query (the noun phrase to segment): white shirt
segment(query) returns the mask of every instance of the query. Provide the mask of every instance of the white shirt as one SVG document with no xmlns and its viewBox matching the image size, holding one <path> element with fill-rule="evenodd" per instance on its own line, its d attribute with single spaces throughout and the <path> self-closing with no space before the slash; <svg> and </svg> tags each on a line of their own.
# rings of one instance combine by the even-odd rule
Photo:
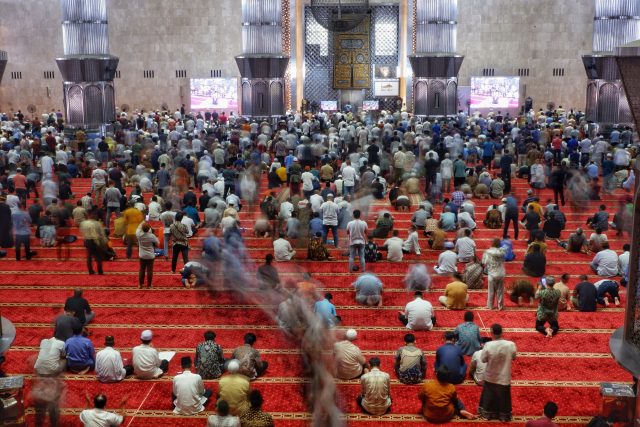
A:
<svg viewBox="0 0 640 427">
<path fill-rule="evenodd" d="M 619 271 L 619 275 L 624 276 L 626 275 L 626 270 L 629 263 L 629 253 L 630 252 L 626 251 L 618 257 Z"/>
<path fill-rule="evenodd" d="M 458 213 L 458 221 L 464 220 L 466 224 L 467 228 L 471 229 L 472 230 L 476 228 L 476 223 L 472 218 L 470 214 L 466 211 L 467 207 L 465 207 L 465 212 L 462 212 Z"/>
<path fill-rule="evenodd" d="M 275 260 L 279 262 L 285 262 L 290 260 L 290 252 L 293 250 L 288 240 L 281 238 L 273 242 Z"/>
<path fill-rule="evenodd" d="M 9 194 L 8 196 L 7 194 L 6 202 L 5 200 L 6 205 L 10 207 L 12 213 L 15 212 L 19 211 L 20 198 L 17 196 Z"/>
<path fill-rule="evenodd" d="M 318 211 L 323 203 L 324 203 L 324 200 L 321 195 L 317 194 L 312 194 L 314 195 L 310 196 L 309 201 L 311 203 L 312 209 L 314 213 Z"/>
<path fill-rule="evenodd" d="M 118 382 L 125 378 L 126 374 L 123 364 L 120 352 L 106 345 L 105 348 L 96 354 L 96 364 L 95 369 L 98 375 L 99 382 L 110 383 Z"/>
<path fill-rule="evenodd" d="M 182 415 L 194 415 L 204 410 L 204 404 L 207 399 L 203 396 L 205 391 L 203 382 L 201 376 L 193 373 L 187 370 L 182 373 L 175 376 L 173 380 L 173 392 L 177 398 L 173 402 L 175 406 L 174 413 Z"/>
<path fill-rule="evenodd" d="M 484 380 L 490 383 L 509 386 L 511 379 L 511 361 L 516 359 L 516 346 L 513 342 L 502 339 L 498 339 L 486 343 L 482 351 L 481 361 L 486 363 L 486 369 L 484 373 Z"/>
<path fill-rule="evenodd" d="M 54 162 L 49 156 L 46 156 L 41 159 L 41 165 L 43 173 L 51 173 Z"/>
<path fill-rule="evenodd" d="M 323 216 L 323 225 L 327 225 L 338 226 L 338 214 L 340 209 L 338 205 L 332 201 L 327 201 L 321 205 L 319 210 Z"/>
<path fill-rule="evenodd" d="M 183 216 L 181 223 L 187 226 L 189 232 L 188 233 L 187 237 L 192 237 L 193 233 L 192 227 L 195 227 L 195 224 L 193 220 L 187 216 Z"/>
<path fill-rule="evenodd" d="M 280 215 L 283 219 L 287 219 L 291 218 L 292 212 L 294 211 L 294 207 L 292 203 L 285 201 L 280 206 Z"/>
<path fill-rule="evenodd" d="M 609 249 L 606 249 L 601 251 L 596 254 L 593 260 L 593 265 L 596 266 L 598 275 L 604 277 L 615 277 L 618 273 L 618 258 L 615 252 Z"/>
<path fill-rule="evenodd" d="M 474 254 L 476 249 L 476 245 L 474 241 L 470 238 L 465 236 L 465 237 L 458 239 L 455 247 L 458 252 L 458 260 L 461 262 L 468 262 L 472 258 Z"/>
<path fill-rule="evenodd" d="M 52 337 L 52 338 L 41 340 L 40 349 L 34 368 L 37 373 L 41 375 L 51 375 L 60 373 L 61 369 L 60 363 L 62 358 L 66 357 L 65 346 L 65 342 Z"/>
<path fill-rule="evenodd" d="M 80 415 L 80 420 L 84 425 L 86 427 L 108 427 L 113 425 L 117 426 L 123 423 L 124 420 L 122 416 L 106 411 L 102 409 L 95 408 L 93 409 L 83 410 Z"/>
<path fill-rule="evenodd" d="M 446 251 L 440 254 L 438 260 L 438 266 L 436 271 L 440 274 L 452 273 L 457 271 L 457 257 L 456 253 L 450 250 L 446 250 Z"/>
<path fill-rule="evenodd" d="M 301 179 L 303 183 L 303 188 L 302 186 L 303 191 L 309 191 L 313 190 L 313 184 L 312 184 L 315 179 L 314 175 L 309 172 L 305 172 L 301 175 Z"/>
<path fill-rule="evenodd" d="M 355 183 L 356 173 L 354 168 L 350 166 L 346 166 L 342 171 L 342 177 L 344 186 L 349 187 L 355 186 Z"/>
<path fill-rule="evenodd" d="M 416 298 L 405 306 L 405 315 L 408 321 L 407 328 L 416 331 L 427 331 L 431 330 L 433 326 L 431 318 L 434 316 L 434 311 L 431 303 L 421 298 Z"/>
<path fill-rule="evenodd" d="M 348 223 L 346 229 L 349 233 L 349 245 L 365 244 L 365 236 L 368 229 L 368 226 L 366 222 L 359 219 L 354 219 Z"/>
<path fill-rule="evenodd" d="M 157 221 L 160 219 L 160 215 L 162 212 L 162 207 L 159 203 L 152 201 L 149 205 L 149 219 L 153 221 Z"/>
<path fill-rule="evenodd" d="M 410 252 L 410 253 L 415 251 L 416 254 L 420 254 L 420 249 L 418 237 L 418 233 L 414 231 L 414 232 L 410 233 L 407 240 L 403 243 L 403 248 L 405 251 Z"/>
<path fill-rule="evenodd" d="M 452 177 L 452 170 L 453 164 L 452 160 L 445 158 L 441 163 L 440 167 L 442 178 L 443 179 L 451 179 Z"/>
<path fill-rule="evenodd" d="M 103 184 L 103 186 L 106 182 L 107 174 L 104 170 L 100 169 L 95 169 L 92 174 L 92 178 L 94 178 L 96 184 Z"/>
<path fill-rule="evenodd" d="M 470 373 L 472 369 L 474 369 L 473 380 L 481 386 L 484 384 L 484 372 L 486 368 L 486 363 L 482 362 L 481 358 L 482 354 L 482 350 L 478 350 L 473 354 L 470 365 Z"/>
<path fill-rule="evenodd" d="M 132 356 L 134 369 L 138 378 L 143 379 L 151 379 L 155 376 L 163 373 L 159 367 L 161 363 L 157 350 L 148 345 L 142 344 L 132 349 Z"/>
<path fill-rule="evenodd" d="M 387 253 L 387 261 L 402 261 L 403 257 L 403 251 L 402 253 L 403 245 L 403 240 L 398 237 L 393 237 L 386 240 L 383 246 L 386 246 L 388 250 Z"/>
</svg>

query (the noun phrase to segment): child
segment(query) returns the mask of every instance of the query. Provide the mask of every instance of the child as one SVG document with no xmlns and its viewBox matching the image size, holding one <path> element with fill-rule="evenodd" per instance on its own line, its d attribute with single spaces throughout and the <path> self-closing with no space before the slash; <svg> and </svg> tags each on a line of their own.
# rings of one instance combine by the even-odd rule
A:
<svg viewBox="0 0 640 427">
<path fill-rule="evenodd" d="M 365 244 L 364 252 L 365 256 L 365 261 L 368 263 L 372 263 L 376 262 L 382 258 L 382 253 L 378 252 L 378 246 L 373 240 L 374 236 L 373 233 L 368 233 L 368 240 Z"/>
</svg>

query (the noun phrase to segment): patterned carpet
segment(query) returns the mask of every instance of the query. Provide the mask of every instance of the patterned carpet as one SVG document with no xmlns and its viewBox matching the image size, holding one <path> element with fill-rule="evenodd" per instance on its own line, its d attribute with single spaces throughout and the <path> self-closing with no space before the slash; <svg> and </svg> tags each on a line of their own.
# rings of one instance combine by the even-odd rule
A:
<svg viewBox="0 0 640 427">
<path fill-rule="evenodd" d="M 205 412 L 193 417 L 174 416 L 170 397 L 172 377 L 179 372 L 179 357 L 193 354 L 205 330 L 214 330 L 227 356 L 241 343 L 244 333 L 252 331 L 259 337 L 256 346 L 269 364 L 268 372 L 251 386 L 262 391 L 266 401 L 263 408 L 272 414 L 278 426 L 305 426 L 312 420 L 305 397 L 309 388 L 296 343 L 283 336 L 272 319 L 280 301 L 262 301 L 258 290 L 240 294 L 223 283 L 212 292 L 184 288 L 163 257 L 155 262 L 154 289 L 137 289 L 137 249 L 131 262 L 125 259 L 122 240 L 111 239 L 120 259 L 104 263 L 104 276 L 87 276 L 82 238 L 62 250 L 41 247 L 38 239 L 32 238 L 32 249 L 39 253 L 31 262 L 15 261 L 14 250 L 0 260 L 1 312 L 17 326 L 18 337 L 2 368 L 11 375 L 24 374 L 27 378 L 27 394 L 35 378 L 33 366 L 41 339 L 52 336 L 51 320 L 61 313 L 65 299 L 80 285 L 97 315 L 90 326 L 95 350 L 102 348 L 105 335 L 115 335 L 117 349 L 128 359 L 142 329 L 153 328 L 155 348 L 177 352 L 166 377 L 152 381 L 129 379 L 117 384 L 100 384 L 93 373 L 85 375 L 66 374 L 66 389 L 62 402 L 62 426 L 80 426 L 78 415 L 84 404 L 84 392 L 106 394 L 113 409 L 123 394 L 129 394 L 126 426 L 202 426 L 216 406 L 209 401 Z M 600 381 L 631 382 L 631 377 L 619 368 L 608 353 L 609 335 L 624 322 L 624 309 L 611 306 L 593 313 L 565 312 L 560 315 L 560 333 L 550 341 L 535 331 L 535 307 L 518 307 L 506 299 L 504 312 L 486 310 L 486 288 L 470 291 L 469 309 L 473 310 L 484 337 L 494 322 L 503 325 L 505 338 L 515 342 L 519 353 L 513 365 L 513 424 L 521 424 L 540 415 L 545 401 L 552 400 L 560 406 L 556 423 L 584 426 L 597 411 Z M 366 357 L 379 356 L 382 361 L 382 370 L 391 373 L 393 405 L 389 414 L 375 418 L 361 413 L 354 400 L 360 390 L 359 381 L 337 381 L 338 403 L 349 426 L 404 425 L 424 422 L 417 397 L 418 386 L 401 385 L 392 370 L 393 358 L 407 330 L 397 321 L 397 314 L 412 298 L 401 282 L 412 262 L 435 266 L 439 252 L 427 249 L 426 239 L 421 236 L 422 255 L 407 255 L 401 263 L 380 262 L 366 267 L 385 283 L 384 308 L 359 307 L 350 286 L 357 276 L 348 272 L 347 258 L 341 256 L 344 249 L 330 251 L 337 259 L 331 262 L 308 261 L 303 248 L 291 263 L 275 263 L 287 286 L 293 286 L 305 270 L 312 273 L 322 292 L 330 291 L 344 325 L 331 333 L 340 340 L 346 329 L 353 328 L 359 332 L 357 343 Z M 417 345 L 427 353 L 427 381 L 434 378 L 433 365 L 436 350 L 442 343 L 442 333 L 462 323 L 463 312 L 445 310 L 437 301 L 450 278 L 434 277 L 426 297 L 436 308 L 437 326 L 432 332 L 416 332 Z M 571 273 L 570 289 L 578 283 L 577 274 L 588 274 L 592 281 L 599 280 L 587 266 L 593 256 L 566 253 L 554 243 L 549 243 L 547 274 Z M 248 257 L 258 266 L 271 250 L 271 239 L 250 237 L 257 209 L 249 213 L 245 207 L 240 211 Z M 488 206 L 496 200 L 475 200 L 478 230 L 473 233 L 479 256 L 501 232 L 484 228 L 481 221 Z M 583 208 L 565 207 L 568 220 L 564 239 L 598 209 L 599 202 Z M 523 231 L 514 245 L 517 260 L 507 263 L 507 284 L 524 277 L 520 269 L 526 246 L 526 235 Z M 481 389 L 468 379 L 456 388 L 467 408 L 475 414 Z M 406 238 L 411 213 L 393 213 L 401 237 Z M 608 233 L 612 248 L 619 253 L 629 238 Z M 517 199 L 522 202 L 528 184 L 518 179 L 513 185 Z M 78 179 L 73 185 L 76 194 L 86 194 L 91 181 Z M 27 397 L 27 425 L 33 425 L 34 413 L 32 397 Z M 604 200 L 613 214 L 622 190 L 611 196 Z M 190 240 L 191 248 L 200 248 L 205 232 Z M 540 195 L 543 207 L 553 192 L 544 189 Z M 371 212 L 390 207 L 378 201 L 371 206 Z M 451 423 L 489 424 L 455 418 Z M 64 228 L 64 233 L 79 235 L 77 227 Z M 217 390 L 217 381 L 205 381 L 205 386 Z M 346 234 L 340 231 L 341 247 L 347 245 Z M 190 257 L 197 257 L 198 251 L 192 249 Z M 240 273 L 253 276 L 255 271 L 245 271 Z M 420 195 L 412 197 L 415 207 Z M 627 296 L 623 290 L 622 307 Z"/>
</svg>

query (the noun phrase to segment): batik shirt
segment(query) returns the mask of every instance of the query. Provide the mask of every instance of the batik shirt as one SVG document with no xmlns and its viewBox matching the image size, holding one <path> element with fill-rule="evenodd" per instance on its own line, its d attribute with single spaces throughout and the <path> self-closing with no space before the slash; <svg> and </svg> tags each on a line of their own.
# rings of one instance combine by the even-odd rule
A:
<svg viewBox="0 0 640 427">
<path fill-rule="evenodd" d="M 558 303 L 562 293 L 559 290 L 551 288 L 544 288 L 537 292 L 535 298 L 540 300 L 536 316 L 538 321 L 547 322 L 553 322 L 558 320 Z"/>
<path fill-rule="evenodd" d="M 213 341 L 210 340 L 203 343 L 199 343 L 196 348 L 195 363 L 197 373 L 204 379 L 210 379 L 219 378 L 222 374 L 221 369 L 224 363 L 223 350 L 221 346 Z"/>
<path fill-rule="evenodd" d="M 458 325 L 454 331 L 454 335 L 458 335 L 458 341 L 454 344 L 461 349 L 464 355 L 471 356 L 475 353 L 474 352 L 481 349 L 480 340 L 481 339 L 478 325 L 477 325 L 472 322 L 465 322 L 464 324 Z"/>
</svg>

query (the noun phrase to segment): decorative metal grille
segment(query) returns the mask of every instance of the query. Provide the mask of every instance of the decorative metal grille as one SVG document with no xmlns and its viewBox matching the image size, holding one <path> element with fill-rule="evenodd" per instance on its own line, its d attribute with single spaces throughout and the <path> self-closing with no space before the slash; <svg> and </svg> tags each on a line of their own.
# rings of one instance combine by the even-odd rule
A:
<svg viewBox="0 0 640 427">
<path fill-rule="evenodd" d="M 90 85 L 85 88 L 84 99 L 86 114 L 86 124 L 104 124 L 104 114 L 102 94 L 102 90 L 98 86 Z"/>
<path fill-rule="evenodd" d="M 613 83 L 606 83 L 600 87 L 598 98 L 598 122 L 603 123 L 608 123 L 613 124 L 618 122 L 618 111 L 619 103 L 618 96 L 619 98 L 618 88 Z"/>
<path fill-rule="evenodd" d="M 318 24 L 311 12 L 310 6 L 305 5 L 304 10 L 305 36 L 304 62 L 305 66 L 304 97 L 310 103 L 317 102 L 318 104 L 323 100 L 337 100 L 339 97 L 338 90 L 333 89 L 333 33 L 328 31 Z"/>
<path fill-rule="evenodd" d="M 270 86 L 271 92 L 271 116 L 279 115 L 277 116 L 284 115 L 283 97 L 282 88 L 282 83 L 278 82 L 272 82 Z"/>
<path fill-rule="evenodd" d="M 590 83 L 587 88 L 586 111 L 586 115 L 587 119 L 593 121 L 597 120 L 596 114 L 597 90 L 596 83 Z"/>
<path fill-rule="evenodd" d="M 393 97 L 391 98 L 379 98 L 379 106 L 380 110 L 384 110 L 392 112 L 395 112 L 397 109 L 397 98 Z"/>
<path fill-rule="evenodd" d="M 304 61 L 305 66 L 304 87 L 304 98 L 311 103 L 326 100 L 339 100 L 338 90 L 332 88 L 333 76 L 333 33 L 328 31 L 316 22 L 309 5 L 304 5 Z M 399 63 L 400 33 L 399 17 L 400 9 L 399 5 L 372 5 L 369 9 L 371 13 L 371 62 L 372 66 L 371 75 L 375 72 L 374 67 L 379 66 L 397 67 Z M 395 111 L 396 105 L 395 98 L 385 99 L 380 98 L 380 108 Z M 364 99 L 369 100 L 374 99 L 373 83 L 370 89 L 365 89 Z"/>
<path fill-rule="evenodd" d="M 454 81 L 450 81 L 447 86 L 446 115 L 455 115 L 457 106 L 457 83 Z"/>
<path fill-rule="evenodd" d="M 446 90 L 445 85 L 442 81 L 435 80 L 430 83 L 430 91 L 433 96 L 431 97 L 430 101 L 429 110 L 430 116 L 440 116 L 446 114 L 445 107 L 446 102 L 445 97 Z"/>
<path fill-rule="evenodd" d="M 109 84 L 105 86 L 104 93 L 104 99 L 105 119 L 106 123 L 110 123 L 116 120 L 115 113 L 115 91 L 113 85 Z"/>
<path fill-rule="evenodd" d="M 290 0 L 282 0 L 281 10 L 282 8 L 282 21 L 281 25 L 282 31 L 282 53 L 286 55 L 291 55 L 291 24 L 290 22 L 291 4 Z M 285 107 L 287 110 L 291 110 L 292 96 L 291 89 L 292 79 L 291 70 L 296 65 L 291 63 L 293 61 L 289 61 L 285 75 Z"/>
<path fill-rule="evenodd" d="M 624 90 L 624 88 L 621 84 L 619 91 L 620 96 L 619 99 L 620 104 L 619 108 L 619 112 L 618 123 L 621 124 L 629 124 L 633 123 L 633 119 L 630 108 L 628 100 Z"/>
<path fill-rule="evenodd" d="M 415 107 L 414 114 L 419 115 L 428 115 L 428 100 L 427 102 L 428 90 L 427 83 L 424 81 L 418 81 L 415 85 L 414 93 L 415 103 Z"/>
<path fill-rule="evenodd" d="M 251 84 L 248 82 L 244 82 L 242 85 L 242 114 L 247 116 L 251 116 L 252 111 L 251 104 Z"/>
<path fill-rule="evenodd" d="M 400 12 L 399 5 L 378 5 L 370 7 L 371 13 L 371 62 L 373 69 L 371 74 L 375 76 L 375 67 L 389 67 L 395 69 L 399 64 L 400 35 L 399 14 Z M 391 99 L 380 99 L 380 108 L 385 105 L 384 109 L 394 111 L 396 110 L 396 102 L 395 98 Z M 370 89 L 365 89 L 365 100 L 374 99 L 374 78 Z"/>
<path fill-rule="evenodd" d="M 253 116 L 264 117 L 269 116 L 269 92 L 268 83 L 260 81 L 253 84 L 252 97 L 252 110 Z"/>
<path fill-rule="evenodd" d="M 84 121 L 84 111 L 83 92 L 81 86 L 72 86 L 68 91 L 67 101 L 68 103 L 68 111 L 69 117 L 67 118 L 68 124 L 73 125 L 82 125 Z"/>
</svg>

